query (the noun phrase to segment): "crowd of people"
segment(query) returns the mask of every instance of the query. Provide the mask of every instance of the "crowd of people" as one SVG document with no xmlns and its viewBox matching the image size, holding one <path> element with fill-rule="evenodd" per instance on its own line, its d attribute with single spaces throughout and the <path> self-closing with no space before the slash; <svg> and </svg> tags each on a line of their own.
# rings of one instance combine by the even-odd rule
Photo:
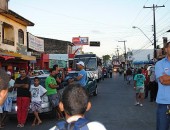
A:
<svg viewBox="0 0 170 130">
<path fill-rule="evenodd" d="M 14 80 L 11 78 L 12 76 L 10 71 L 5 72 L 2 70 L 0 77 L 0 87 L 1 87 L 0 96 L 4 98 L 3 99 L 0 103 L 0 128 L 4 128 L 5 127 L 6 119 L 8 115 L 8 112 L 11 112 L 12 106 L 12 101 L 14 97 L 14 95 L 18 98 L 16 99 L 17 103 L 17 117 L 18 123 L 17 127 L 21 128 L 25 125 L 28 113 L 29 108 L 31 109 L 35 117 L 33 121 L 32 126 L 39 125 L 43 122 L 42 121 L 39 115 L 39 111 L 41 110 L 42 97 L 46 94 L 53 108 L 56 112 L 56 115 L 57 119 L 66 119 L 71 121 L 67 122 L 68 123 L 72 123 L 71 119 L 72 119 L 74 115 L 80 117 L 76 119 L 78 120 L 79 118 L 88 121 L 81 115 L 85 113 L 85 107 L 89 107 L 90 110 L 89 104 L 90 104 L 86 90 L 84 88 L 86 84 L 87 77 L 87 73 L 84 69 L 84 64 L 81 60 L 77 65 L 78 69 L 80 70 L 77 77 L 73 77 L 75 78 L 69 80 L 69 86 L 72 85 L 70 88 L 74 88 L 74 91 L 72 91 L 72 94 L 66 94 L 71 92 L 71 90 L 68 91 L 66 87 L 66 92 L 63 93 L 64 97 L 58 94 L 58 90 L 57 90 L 64 79 L 66 75 L 64 72 L 64 70 L 59 68 L 58 65 L 54 65 L 52 69 L 50 69 L 50 74 L 45 80 L 45 87 L 41 86 L 39 77 L 34 77 L 34 82 L 32 85 L 30 81 L 30 76 L 29 72 L 28 75 L 25 69 L 20 69 L 19 73 L 19 77 Z M 76 108 L 75 107 L 70 110 L 69 107 L 73 107 L 75 104 L 70 104 L 75 102 L 69 101 L 69 100 L 73 99 L 76 101 L 79 96 L 84 102 L 85 100 L 83 108 L 81 108 L 81 104 L 76 104 Z M 62 98 L 62 102 L 63 101 L 67 99 L 68 104 L 62 103 L 62 108 L 60 104 Z M 82 91 L 82 96 L 77 95 L 75 95 L 76 89 L 79 95 Z M 2 90 L 4 92 L 3 94 L 6 92 L 5 96 L 1 94 Z M 98 125 L 96 126 L 100 126 L 100 125 L 104 128 L 101 124 L 97 123 Z M 93 127 L 93 125 L 89 125 L 88 127 Z M 60 71 L 62 71 L 63 72 L 61 75 Z M 82 87 L 85 90 L 81 90 Z M 79 111 L 78 108 L 80 108 L 81 109 Z M 4 86 L 8 86 L 9 87 L 4 87 Z M 72 82 L 76 81 L 76 83 Z M 75 110 L 75 112 L 71 112 Z M 102 129 L 100 130 L 104 130 L 106 129 Z M 6 75 L 6 78 L 2 78 L 5 77 Z M 82 97 L 83 94 L 84 97 Z M 15 94 L 13 93 L 16 92 Z"/>
</svg>

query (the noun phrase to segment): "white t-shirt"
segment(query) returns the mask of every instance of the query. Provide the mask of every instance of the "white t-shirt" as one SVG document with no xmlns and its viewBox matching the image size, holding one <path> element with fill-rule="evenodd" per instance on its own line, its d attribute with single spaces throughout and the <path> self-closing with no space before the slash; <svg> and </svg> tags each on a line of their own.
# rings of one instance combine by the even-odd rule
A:
<svg viewBox="0 0 170 130">
<path fill-rule="evenodd" d="M 36 87 L 33 85 L 32 84 L 30 88 L 31 95 L 31 99 L 32 103 L 33 101 L 37 102 L 38 101 L 42 101 L 41 98 L 42 95 L 48 91 L 43 87 L 40 85 Z"/>
<path fill-rule="evenodd" d="M 11 79 L 10 79 L 9 83 L 9 87 L 7 88 L 10 88 L 14 86 L 15 80 Z M 8 92 L 8 97 L 14 97 L 14 91 L 10 92 Z"/>
</svg>

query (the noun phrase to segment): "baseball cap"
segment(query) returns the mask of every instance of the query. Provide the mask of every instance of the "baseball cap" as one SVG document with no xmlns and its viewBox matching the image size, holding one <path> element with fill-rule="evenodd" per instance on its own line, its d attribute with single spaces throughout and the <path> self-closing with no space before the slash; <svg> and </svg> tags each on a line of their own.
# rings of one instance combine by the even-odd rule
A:
<svg viewBox="0 0 170 130">
<path fill-rule="evenodd" d="M 84 66 L 84 62 L 80 61 L 77 63 L 75 64 L 79 65 Z"/>
<path fill-rule="evenodd" d="M 9 71 L 7 71 L 7 74 L 11 76 L 11 72 Z"/>
</svg>

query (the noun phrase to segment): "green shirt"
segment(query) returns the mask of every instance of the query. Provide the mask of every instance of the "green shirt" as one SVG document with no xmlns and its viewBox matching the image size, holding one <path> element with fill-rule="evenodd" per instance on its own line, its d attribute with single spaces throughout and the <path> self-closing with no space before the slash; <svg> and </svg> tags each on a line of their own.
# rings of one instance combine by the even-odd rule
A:
<svg viewBox="0 0 170 130">
<path fill-rule="evenodd" d="M 50 95 L 58 93 L 57 92 L 57 90 L 55 89 L 50 88 L 49 85 L 50 84 L 57 85 L 55 78 L 51 76 L 48 76 L 45 81 L 45 86 L 47 90 L 47 95 Z"/>
<path fill-rule="evenodd" d="M 144 81 L 146 80 L 144 75 L 142 74 L 136 74 L 134 78 L 134 79 L 136 82 L 136 87 L 144 87 Z"/>
</svg>

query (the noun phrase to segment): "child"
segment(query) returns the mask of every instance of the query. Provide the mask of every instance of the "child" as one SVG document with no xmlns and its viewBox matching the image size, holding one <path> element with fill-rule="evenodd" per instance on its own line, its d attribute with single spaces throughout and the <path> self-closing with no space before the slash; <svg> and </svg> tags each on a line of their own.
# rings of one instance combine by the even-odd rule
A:
<svg viewBox="0 0 170 130">
<path fill-rule="evenodd" d="M 88 130 L 106 130 L 104 126 L 100 123 L 96 122 L 89 122 L 85 117 L 85 112 L 89 110 L 90 110 L 91 106 L 91 103 L 90 103 L 88 94 L 86 90 L 78 84 L 71 84 L 70 86 L 65 89 L 62 96 L 62 101 L 58 104 L 62 112 L 63 110 L 66 116 L 66 120 L 62 120 L 57 122 L 56 126 L 50 129 L 51 130 Z"/>
<path fill-rule="evenodd" d="M 31 103 L 32 101 L 31 106 L 31 108 L 35 116 L 32 126 L 36 126 L 35 125 L 37 121 L 37 125 L 41 124 L 42 122 L 38 114 L 38 113 L 41 109 L 41 102 L 42 102 L 41 98 L 45 95 L 47 91 L 44 87 L 39 84 L 40 82 L 38 77 L 35 77 L 34 80 L 34 85 L 31 85 L 30 91 L 31 93 Z"/>
<path fill-rule="evenodd" d="M 134 88 L 136 91 L 136 101 L 135 105 L 140 105 L 142 107 L 143 106 L 144 94 L 144 85 L 145 79 L 146 81 L 144 74 L 143 76 L 142 71 L 140 68 L 138 71 L 138 74 L 135 75 L 134 80 Z"/>
</svg>

